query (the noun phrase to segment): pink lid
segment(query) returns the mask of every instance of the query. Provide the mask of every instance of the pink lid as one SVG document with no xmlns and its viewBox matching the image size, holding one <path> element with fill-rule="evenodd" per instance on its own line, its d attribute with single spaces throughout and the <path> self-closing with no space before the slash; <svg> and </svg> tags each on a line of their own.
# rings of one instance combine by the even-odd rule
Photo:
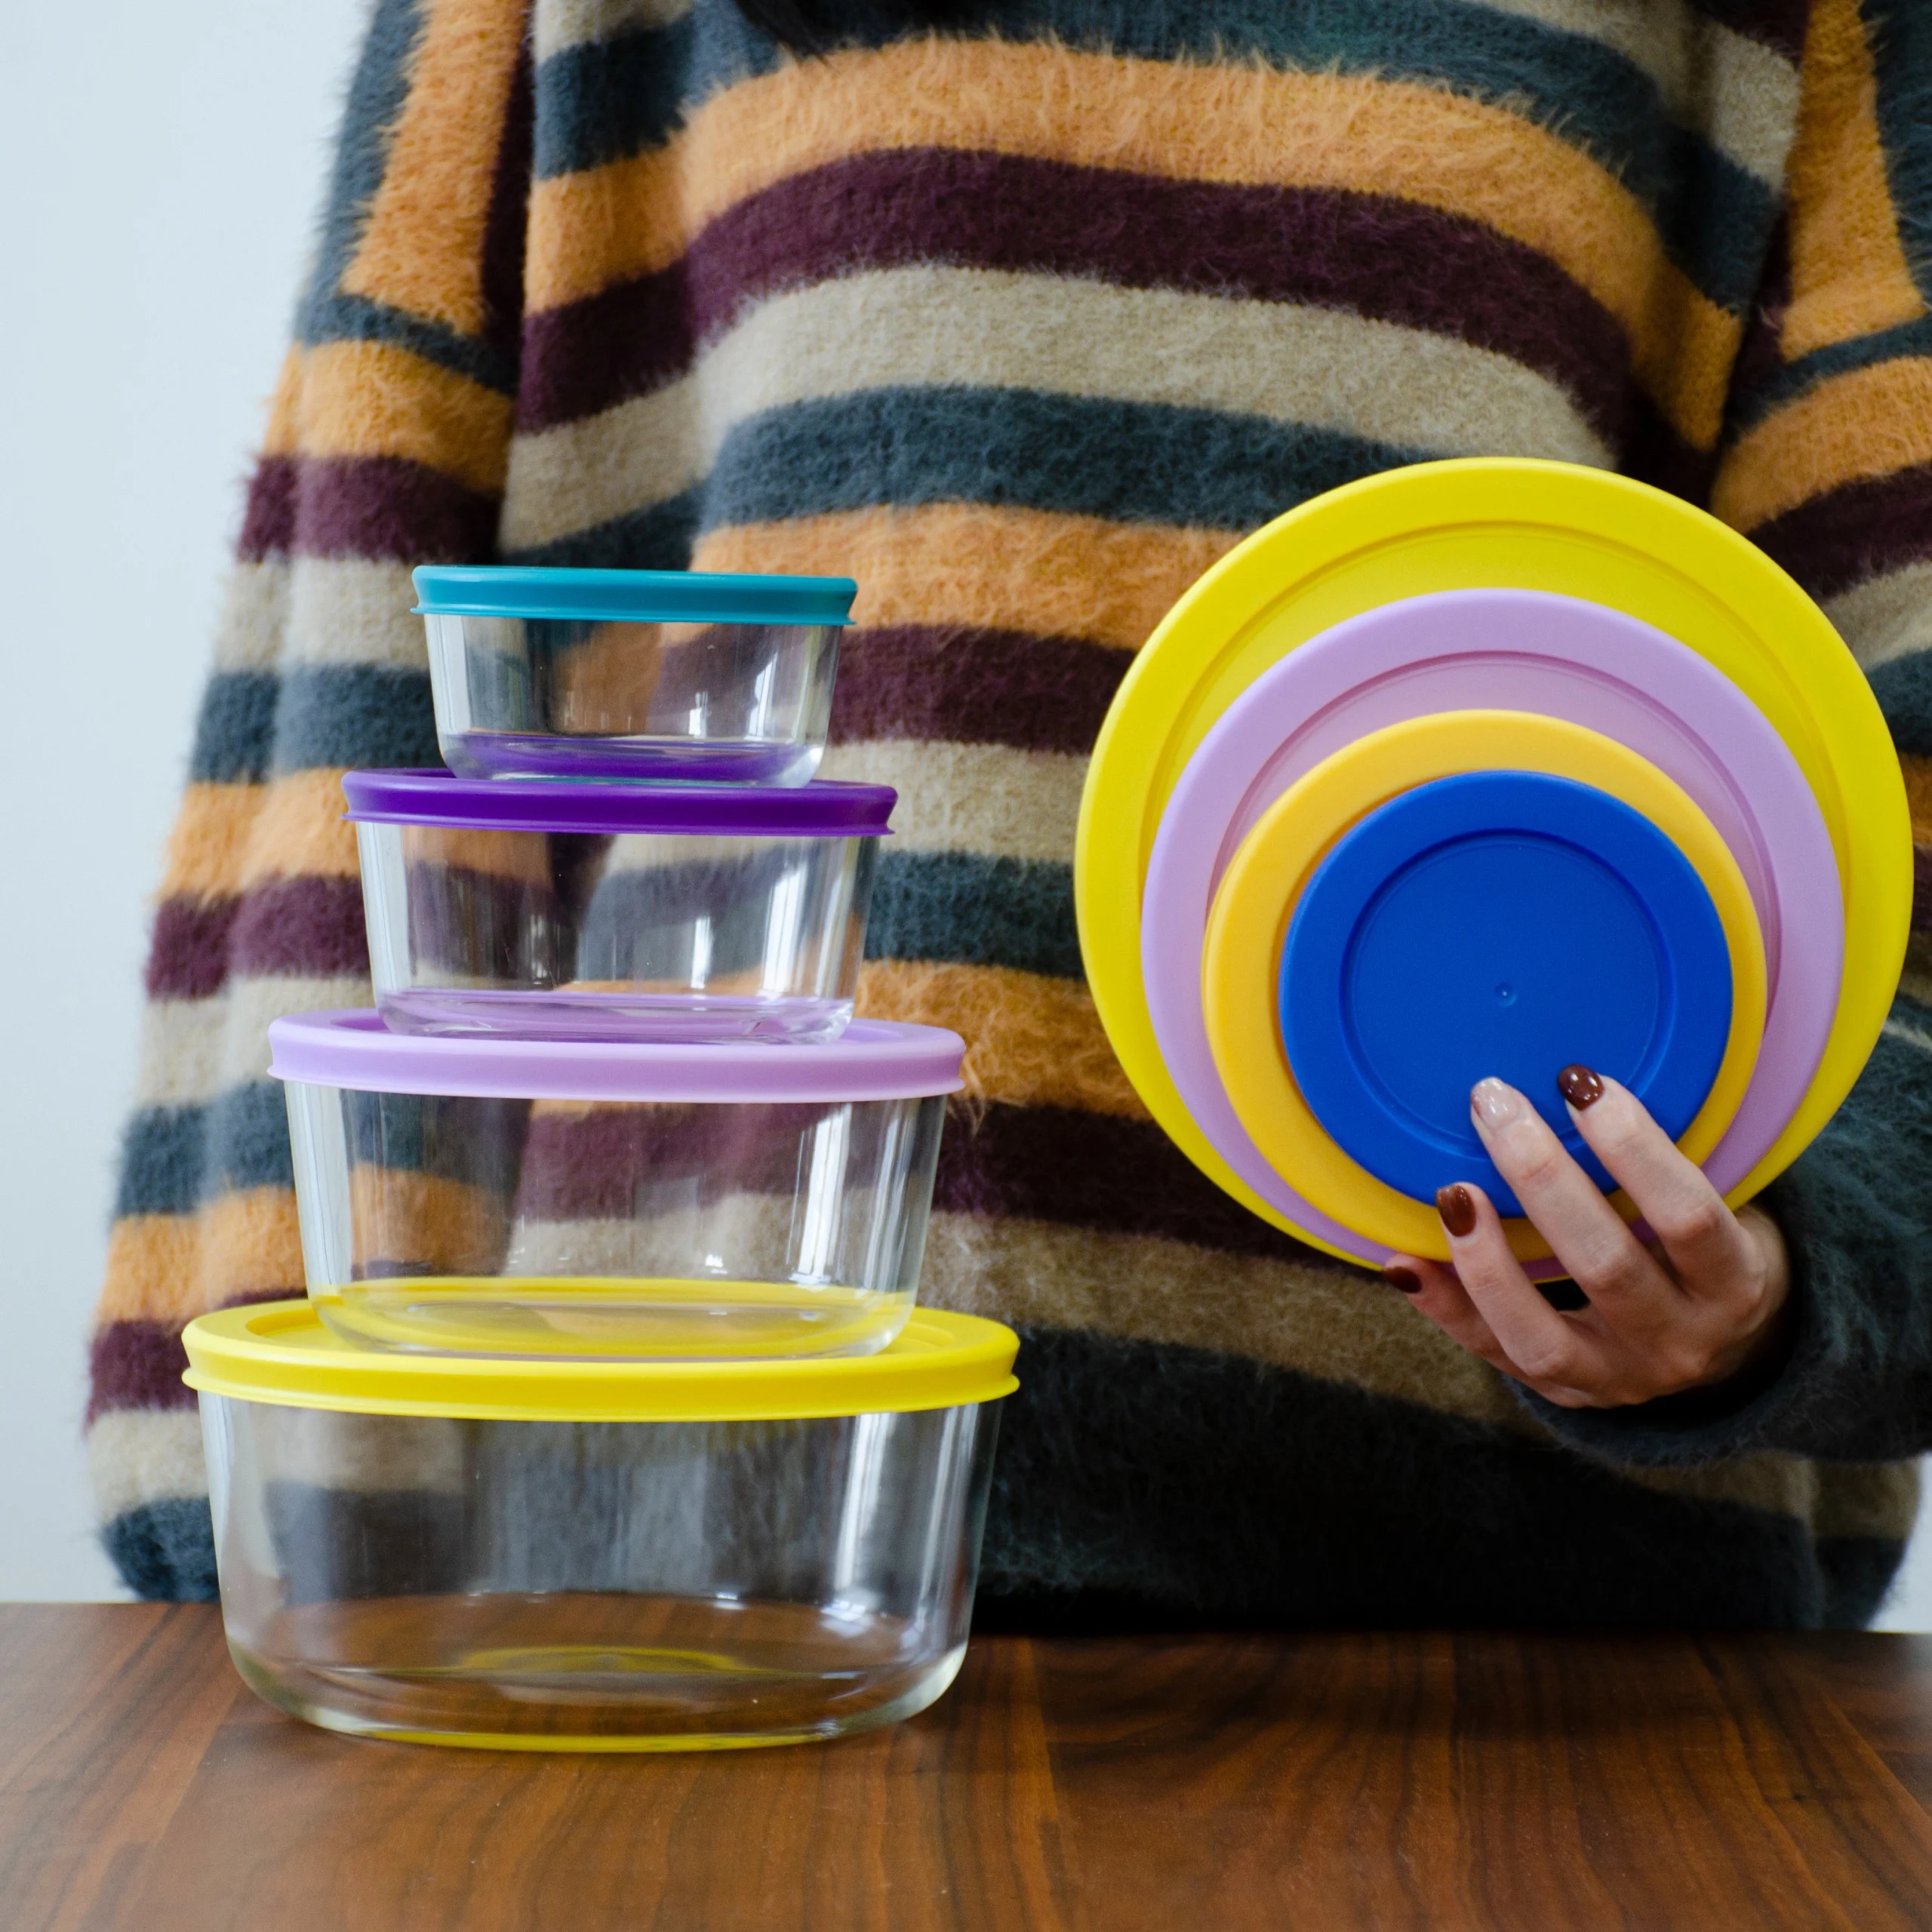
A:
<svg viewBox="0 0 1932 1932">
<path fill-rule="evenodd" d="M 272 1078 L 365 1091 L 490 1097 L 730 1103 L 848 1101 L 929 1097 L 958 1091 L 964 1042 L 948 1029 L 907 1023 L 856 1019 L 835 1041 L 807 1044 L 744 1041 L 699 1044 L 417 1035 L 390 1032 L 372 1010 L 311 1012 L 275 1020 L 269 1029 Z"/>
</svg>

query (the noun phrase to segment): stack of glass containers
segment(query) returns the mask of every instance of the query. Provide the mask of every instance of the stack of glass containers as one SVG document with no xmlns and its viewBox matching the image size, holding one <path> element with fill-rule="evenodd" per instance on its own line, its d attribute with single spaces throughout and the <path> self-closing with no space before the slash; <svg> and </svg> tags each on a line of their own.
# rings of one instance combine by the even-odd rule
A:
<svg viewBox="0 0 1932 1932">
<path fill-rule="evenodd" d="M 817 780 L 850 580 L 592 571 L 427 568 L 416 572 L 445 771 L 349 773 L 343 783 L 361 858 L 376 1010 L 305 1014 L 272 1026 L 271 1072 L 286 1086 L 309 1298 L 204 1316 L 185 1337 L 202 1404 L 225 1623 L 237 1666 L 269 1702 L 328 1727 L 425 1741 L 552 1749 L 684 1748 L 820 1738 L 909 1715 L 943 1693 L 964 1656 L 999 1399 L 1012 1389 L 1015 1337 L 996 1323 L 914 1309 L 946 1094 L 958 1088 L 961 1041 L 944 1030 L 852 1018 L 875 858 L 895 798 L 890 789 Z"/>
</svg>

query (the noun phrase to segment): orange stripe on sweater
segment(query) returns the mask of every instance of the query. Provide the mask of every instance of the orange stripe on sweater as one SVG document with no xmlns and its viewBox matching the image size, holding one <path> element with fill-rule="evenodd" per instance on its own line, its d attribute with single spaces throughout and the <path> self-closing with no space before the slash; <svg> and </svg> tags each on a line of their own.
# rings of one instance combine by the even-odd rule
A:
<svg viewBox="0 0 1932 1932">
<path fill-rule="evenodd" d="M 139 1215 L 115 1221 L 109 1235 L 105 1280 L 94 1318 L 100 1326 L 117 1321 L 143 1320 L 174 1324 L 202 1311 L 197 1295 L 197 1220 L 189 1216 Z"/>
<path fill-rule="evenodd" d="M 293 446 L 300 454 L 320 457 L 391 457 L 407 460 L 441 472 L 483 493 L 500 492 L 505 477 L 512 405 L 511 399 L 394 345 L 364 342 L 335 342 L 304 352 L 293 409 Z"/>
<path fill-rule="evenodd" d="M 1899 358 L 1827 379 L 1742 437 L 1720 471 L 1711 498 L 1714 513 L 1746 531 L 1829 491 L 1932 462 L 1932 358 Z"/>
<path fill-rule="evenodd" d="M 358 1165 L 350 1172 L 351 1211 L 355 1229 L 354 1260 L 358 1265 L 374 1261 L 414 1264 L 446 1272 L 485 1274 L 501 1266 L 507 1233 L 509 1202 L 506 1197 L 446 1177 L 406 1170 Z"/>
<path fill-rule="evenodd" d="M 263 784 L 192 784 L 186 789 L 171 836 L 161 891 L 162 897 L 189 896 L 206 899 L 232 897 L 269 878 L 304 874 L 344 878 L 359 875 L 354 828 L 344 820 L 340 771 L 319 769 L 289 774 Z"/>
<path fill-rule="evenodd" d="M 110 1234 L 105 1282 L 96 1312 L 97 1324 L 139 1320 L 174 1326 L 244 1296 L 282 1290 L 298 1295 L 305 1291 L 296 1198 L 289 1189 L 263 1188 L 221 1198 L 192 1216 L 141 1215 L 118 1220 Z"/>
<path fill-rule="evenodd" d="M 1000 152 L 1177 179 L 1340 189 L 1395 196 L 1478 221 L 1554 259 L 1623 323 L 1640 379 L 1681 435 L 1700 448 L 1715 444 L 1740 327 L 1670 264 L 1643 207 L 1613 176 L 1571 146 L 1508 110 L 1419 85 L 1243 66 L 1128 60 L 1045 46 L 926 39 L 792 64 L 731 88 L 698 109 L 667 146 L 634 158 L 537 183 L 531 197 L 525 296 L 533 309 L 574 301 L 674 261 L 707 221 L 781 178 L 861 152 L 926 146 Z"/>
<path fill-rule="evenodd" d="M 918 509 L 875 509 L 713 531 L 700 541 L 693 560 L 697 570 L 852 575 L 860 583 L 854 620 L 872 626 L 948 623 L 1082 638 L 1128 650 L 1137 649 L 1182 592 L 1239 540 L 1241 533 L 1114 523 L 1098 518 L 988 506 L 944 504 Z"/>
<path fill-rule="evenodd" d="M 949 1026 L 968 1042 L 962 1072 L 968 1098 L 1020 1105 L 1050 1105 L 1108 1115 L 1149 1117 L 1115 1057 L 1085 986 L 1008 968 L 875 961 L 863 967 L 856 1008 L 864 1016 Z"/>
<path fill-rule="evenodd" d="M 1813 0 L 1802 69 L 1805 87 L 1789 166 L 1791 300 L 1780 328 L 1780 347 L 1787 358 L 1915 319 L 1926 312 L 1901 246 L 1877 118 L 1876 83 L 1859 0 Z"/>
<path fill-rule="evenodd" d="M 485 325 L 481 261 L 505 114 L 526 23 L 527 7 L 518 0 L 430 0 L 426 23 L 413 56 L 408 98 L 389 136 L 385 171 L 371 203 L 360 240 L 340 283 L 343 289 L 473 335 Z"/>
<path fill-rule="evenodd" d="M 195 783 L 186 788 L 169 839 L 161 889 L 162 897 L 185 896 L 207 899 L 230 897 L 239 889 L 243 858 L 251 829 L 268 788 L 259 784 Z"/>
<path fill-rule="evenodd" d="M 269 783 L 246 850 L 238 885 L 243 890 L 272 877 L 307 875 L 343 878 L 359 877 L 355 829 L 345 818 L 340 770 L 319 768 L 278 777 Z"/>
</svg>

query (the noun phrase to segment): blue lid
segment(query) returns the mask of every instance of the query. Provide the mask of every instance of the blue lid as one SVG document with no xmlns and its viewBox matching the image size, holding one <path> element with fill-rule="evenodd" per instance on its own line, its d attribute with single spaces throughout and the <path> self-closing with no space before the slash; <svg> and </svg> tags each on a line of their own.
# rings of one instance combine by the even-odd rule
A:
<svg viewBox="0 0 1932 1932">
<path fill-rule="evenodd" d="M 420 614 L 490 616 L 563 620 L 644 620 L 841 626 L 848 624 L 857 586 L 851 579 L 633 570 L 480 566 L 422 566 L 411 572 Z"/>
<path fill-rule="evenodd" d="M 790 786 L 721 783 L 630 784 L 524 777 L 465 780 L 438 768 L 348 771 L 341 780 L 351 821 L 457 826 L 551 833 L 660 833 L 724 836 L 876 836 L 887 834 L 897 793 L 891 786 L 829 780 Z"/>
<path fill-rule="evenodd" d="M 1718 916 L 1703 881 L 1672 841 L 1638 811 L 1596 789 L 1542 774 L 1468 774 L 1420 786 L 1368 814 L 1339 841 L 1311 878 L 1290 922 L 1280 977 L 1282 1036 L 1297 1084 L 1323 1128 L 1358 1164 L 1401 1192 L 1425 1201 L 1451 1181 L 1477 1181 L 1506 1216 L 1522 1211 L 1486 1155 L 1469 1120 L 1469 1089 L 1481 1077 L 1497 1075 L 1524 1094 L 1601 1188 L 1615 1185 L 1575 1132 L 1554 1081 L 1564 1066 L 1580 1063 L 1624 1083 L 1675 1139 L 1694 1119 L 1715 1080 L 1727 1043 L 1733 1001 L 1729 952 Z"/>
</svg>

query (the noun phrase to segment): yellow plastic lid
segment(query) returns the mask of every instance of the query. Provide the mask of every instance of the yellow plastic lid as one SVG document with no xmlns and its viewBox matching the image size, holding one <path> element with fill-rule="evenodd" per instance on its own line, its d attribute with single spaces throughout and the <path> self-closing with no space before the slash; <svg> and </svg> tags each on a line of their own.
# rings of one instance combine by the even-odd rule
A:
<svg viewBox="0 0 1932 1932">
<path fill-rule="evenodd" d="M 1001 1399 L 1019 1386 L 1012 1371 L 1019 1339 L 1008 1327 L 977 1316 L 919 1309 L 891 1346 L 872 1356 L 718 1361 L 551 1360 L 386 1352 L 346 1346 L 331 1336 L 306 1300 L 226 1309 L 193 1320 L 183 1334 L 190 1367 L 183 1379 L 197 1391 L 243 1401 L 343 1412 L 509 1420 L 685 1422 L 803 1419 L 952 1407 Z"/>
</svg>

